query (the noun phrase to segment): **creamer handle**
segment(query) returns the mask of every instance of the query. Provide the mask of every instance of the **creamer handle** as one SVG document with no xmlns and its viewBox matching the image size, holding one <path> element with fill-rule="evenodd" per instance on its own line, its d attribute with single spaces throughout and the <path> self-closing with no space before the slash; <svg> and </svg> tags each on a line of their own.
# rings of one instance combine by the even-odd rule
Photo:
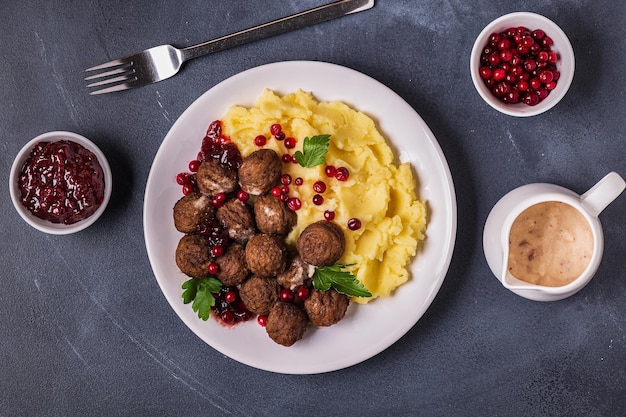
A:
<svg viewBox="0 0 626 417">
<path fill-rule="evenodd" d="M 615 172 L 610 172 L 590 189 L 581 196 L 582 204 L 589 213 L 591 215 L 596 217 L 613 201 L 619 196 L 626 187 L 626 183 L 622 177 Z"/>
</svg>

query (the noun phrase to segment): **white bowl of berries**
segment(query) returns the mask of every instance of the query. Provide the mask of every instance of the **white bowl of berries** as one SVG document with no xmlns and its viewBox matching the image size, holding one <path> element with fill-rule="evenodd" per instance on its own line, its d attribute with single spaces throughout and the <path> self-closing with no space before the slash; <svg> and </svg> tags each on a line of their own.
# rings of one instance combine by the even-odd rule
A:
<svg viewBox="0 0 626 417">
<path fill-rule="evenodd" d="M 485 101 L 496 110 L 512 116 L 525 117 L 536 115 L 551 109 L 564 97 L 572 82 L 575 68 L 574 52 L 568 37 L 556 23 L 541 15 L 529 12 L 516 12 L 499 17 L 484 28 L 475 41 L 470 57 L 470 71 L 473 82 L 478 92 Z"/>
</svg>

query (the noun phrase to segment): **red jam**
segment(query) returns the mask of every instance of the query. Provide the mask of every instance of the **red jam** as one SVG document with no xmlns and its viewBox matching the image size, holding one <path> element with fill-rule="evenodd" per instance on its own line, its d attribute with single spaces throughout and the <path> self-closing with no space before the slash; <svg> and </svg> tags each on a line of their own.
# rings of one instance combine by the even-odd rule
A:
<svg viewBox="0 0 626 417">
<path fill-rule="evenodd" d="M 36 216 L 54 223 L 72 224 L 91 216 L 103 202 L 104 196 L 104 174 L 102 168 L 95 155 L 81 145 L 68 140 L 63 140 L 54 142 L 41 142 L 36 144 L 22 168 L 18 179 L 18 183 L 21 193 L 21 202 L 32 213 Z"/>
</svg>

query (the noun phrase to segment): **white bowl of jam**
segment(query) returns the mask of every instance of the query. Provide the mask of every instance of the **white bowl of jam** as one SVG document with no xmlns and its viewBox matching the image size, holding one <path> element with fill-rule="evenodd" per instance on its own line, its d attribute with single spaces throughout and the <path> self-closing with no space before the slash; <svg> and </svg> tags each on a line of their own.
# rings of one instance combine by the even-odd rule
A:
<svg viewBox="0 0 626 417">
<path fill-rule="evenodd" d="M 20 216 L 31 226 L 45 233 L 60 235 L 74 233 L 86 228 L 95 222 L 103 213 L 111 196 L 112 184 L 112 174 L 107 160 L 99 148 L 88 139 L 75 133 L 63 131 L 55 131 L 42 134 L 28 142 L 17 155 L 11 168 L 9 188 L 13 203 Z"/>
</svg>

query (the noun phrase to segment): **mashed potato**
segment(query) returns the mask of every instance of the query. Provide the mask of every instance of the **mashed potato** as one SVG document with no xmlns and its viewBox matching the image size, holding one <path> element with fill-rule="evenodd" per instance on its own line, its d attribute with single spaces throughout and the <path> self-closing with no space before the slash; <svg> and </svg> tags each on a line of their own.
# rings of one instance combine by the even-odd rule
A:
<svg viewBox="0 0 626 417">
<path fill-rule="evenodd" d="M 408 265 L 415 254 L 419 242 L 425 238 L 426 220 L 426 208 L 424 203 L 418 200 L 415 193 L 416 183 L 409 164 L 395 165 L 392 151 L 370 117 L 340 102 L 317 102 L 311 93 L 300 90 L 281 97 L 272 91 L 265 90 L 251 109 L 233 105 L 222 119 L 224 133 L 237 144 L 244 157 L 260 148 L 253 141 L 261 133 L 268 138 L 265 148 L 273 149 L 280 155 L 301 150 L 304 138 L 325 134 L 331 134 L 329 149 L 324 165 L 306 168 L 294 163 L 283 163 L 283 171 L 305 180 L 301 186 L 290 185 L 290 196 L 298 196 L 302 202 L 302 208 L 297 211 L 297 224 L 287 238 L 288 244 L 294 245 L 299 235 L 307 225 L 322 219 L 325 210 L 333 210 L 336 216 L 334 222 L 343 228 L 346 239 L 346 249 L 340 263 L 353 265 L 348 268 L 372 294 L 371 299 L 353 298 L 356 302 L 365 303 L 377 297 L 385 297 L 409 279 Z M 278 122 L 287 136 L 297 139 L 296 149 L 287 150 L 282 142 L 276 140 L 269 134 L 270 126 Z M 324 171 L 326 165 L 349 168 L 350 176 L 346 182 L 327 177 Z M 320 179 L 327 184 L 323 205 L 315 205 L 312 201 L 315 192 L 311 186 Z M 355 231 L 348 229 L 347 224 L 352 217 L 362 221 L 362 227 Z"/>
</svg>

